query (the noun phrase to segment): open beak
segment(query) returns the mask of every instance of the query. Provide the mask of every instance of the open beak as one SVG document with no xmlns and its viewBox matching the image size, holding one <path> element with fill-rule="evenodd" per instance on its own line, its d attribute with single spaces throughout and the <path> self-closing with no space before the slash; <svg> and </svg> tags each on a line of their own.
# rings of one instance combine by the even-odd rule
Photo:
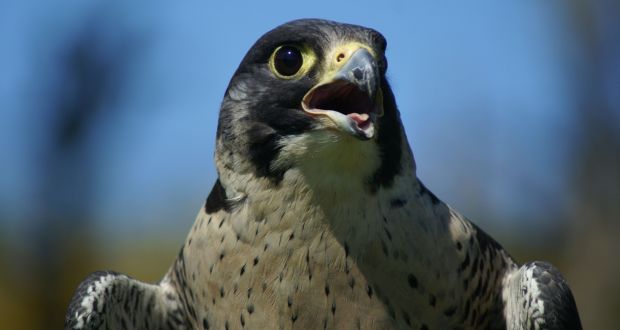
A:
<svg viewBox="0 0 620 330">
<path fill-rule="evenodd" d="M 304 111 L 312 115 L 329 117 L 337 128 L 362 140 L 367 140 L 374 137 L 377 118 L 383 115 L 383 97 L 381 92 L 379 71 L 377 62 L 371 53 L 362 46 L 355 49 L 348 54 L 339 52 L 335 72 L 322 82 L 313 87 L 302 99 L 302 107 Z"/>
</svg>

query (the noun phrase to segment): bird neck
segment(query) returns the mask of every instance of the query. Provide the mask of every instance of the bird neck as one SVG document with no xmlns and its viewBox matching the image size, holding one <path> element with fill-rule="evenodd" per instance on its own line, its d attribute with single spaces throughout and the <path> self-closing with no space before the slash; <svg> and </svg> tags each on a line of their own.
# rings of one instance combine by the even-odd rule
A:
<svg viewBox="0 0 620 330">
<path fill-rule="evenodd" d="M 275 183 L 270 178 L 258 176 L 240 154 L 216 152 L 216 163 L 226 198 L 234 202 L 243 200 L 245 217 L 261 221 L 265 220 L 271 232 L 300 230 L 309 235 L 320 235 L 325 230 L 348 239 L 364 242 L 376 240 L 376 233 L 382 231 L 384 216 L 393 205 L 404 206 L 404 200 L 413 198 L 419 186 L 414 158 L 403 133 L 399 163 L 400 173 L 396 174 L 390 185 L 373 189 L 369 183 L 382 164 L 381 150 L 375 141 L 360 141 L 351 137 L 318 131 L 290 138 L 283 146 L 277 159 L 272 163 L 271 168 L 293 164 L 284 173 L 280 181 Z M 411 201 L 408 207 L 415 211 L 418 202 Z M 272 218 L 277 219 L 277 225 L 268 220 Z"/>
</svg>

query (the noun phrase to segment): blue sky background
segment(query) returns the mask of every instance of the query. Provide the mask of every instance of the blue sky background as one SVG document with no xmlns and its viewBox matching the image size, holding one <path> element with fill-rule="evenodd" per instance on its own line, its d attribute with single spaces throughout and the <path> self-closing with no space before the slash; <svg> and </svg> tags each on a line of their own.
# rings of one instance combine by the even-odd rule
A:
<svg viewBox="0 0 620 330">
<path fill-rule="evenodd" d="M 0 13 L 0 143 L 2 158 L 0 177 L 0 225 L 9 232 L 27 233 L 37 202 L 38 169 L 45 166 L 40 154 L 47 144 L 51 103 L 59 86 L 71 86 L 61 69 L 65 48 L 86 30 L 95 31 L 93 45 L 103 58 L 114 58 L 130 49 L 134 54 L 113 97 L 105 100 L 102 119 L 87 136 L 96 186 L 92 215 L 102 233 L 109 235 L 172 231 L 183 237 L 216 177 L 212 158 L 218 108 L 227 83 L 247 49 L 266 31 L 291 19 L 317 17 L 364 25 L 381 31 L 388 40 L 389 76 L 418 165 L 418 174 L 436 194 L 471 218 L 488 227 L 514 232 L 556 228 L 568 209 L 571 142 L 575 134 L 575 82 L 584 60 L 564 7 L 552 1 L 460 2 L 445 3 L 414 1 L 299 2 L 285 1 L 257 1 L 242 4 L 234 1 L 138 2 L 108 1 L 87 2 L 64 1 L 3 3 Z M 68 196 L 59 207 L 69 209 L 77 207 Z M 65 182 L 81 178 L 68 176 Z"/>
<path fill-rule="evenodd" d="M 418 166 L 418 176 L 441 198 L 489 232 L 519 260 L 549 260 L 561 269 L 572 287 L 586 329 L 615 329 L 619 323 L 620 277 L 620 128 L 620 4 L 617 0 L 411 1 L 251 1 L 151 1 L 91 0 L 20 1 L 0 0 L 0 270 L 0 323 L 12 329 L 60 327 L 68 301 L 80 280 L 95 269 L 113 269 L 141 279 L 156 281 L 168 269 L 216 178 L 212 157 L 219 104 L 231 77 L 248 48 L 266 31 L 290 20 L 306 17 L 324 18 L 372 27 L 384 34 L 388 42 L 389 77 Z M 60 149 L 59 118 L 68 113 L 89 118 L 69 131 L 74 137 Z"/>
</svg>

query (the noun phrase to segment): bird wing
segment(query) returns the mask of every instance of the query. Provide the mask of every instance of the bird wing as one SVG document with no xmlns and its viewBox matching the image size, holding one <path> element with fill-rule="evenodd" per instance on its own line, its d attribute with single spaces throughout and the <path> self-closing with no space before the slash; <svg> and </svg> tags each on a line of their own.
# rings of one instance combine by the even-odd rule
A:
<svg viewBox="0 0 620 330">
<path fill-rule="evenodd" d="M 78 287 L 72 299 L 65 317 L 65 329 L 92 329 L 107 328 L 114 329 L 118 328 L 163 329 L 184 329 L 188 328 L 177 294 L 171 285 L 165 281 L 155 285 L 141 282 L 119 273 L 107 271 L 99 271 L 89 275 Z"/>
<path fill-rule="evenodd" d="M 508 284 L 506 316 L 509 329 L 582 329 L 579 316 L 574 298 L 566 281 L 557 268 L 547 262 L 535 261 L 524 264 L 515 273 L 511 275 Z"/>
</svg>

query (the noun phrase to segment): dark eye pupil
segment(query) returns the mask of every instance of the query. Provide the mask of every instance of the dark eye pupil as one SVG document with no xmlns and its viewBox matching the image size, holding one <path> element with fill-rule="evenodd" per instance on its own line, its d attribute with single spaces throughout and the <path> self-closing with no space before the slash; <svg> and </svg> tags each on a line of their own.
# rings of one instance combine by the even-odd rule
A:
<svg viewBox="0 0 620 330">
<path fill-rule="evenodd" d="M 303 63 L 303 58 L 301 52 L 297 48 L 289 46 L 284 46 L 279 49 L 276 53 L 274 57 L 274 66 L 278 73 L 284 76 L 291 76 L 298 72 L 301 67 Z"/>
</svg>

